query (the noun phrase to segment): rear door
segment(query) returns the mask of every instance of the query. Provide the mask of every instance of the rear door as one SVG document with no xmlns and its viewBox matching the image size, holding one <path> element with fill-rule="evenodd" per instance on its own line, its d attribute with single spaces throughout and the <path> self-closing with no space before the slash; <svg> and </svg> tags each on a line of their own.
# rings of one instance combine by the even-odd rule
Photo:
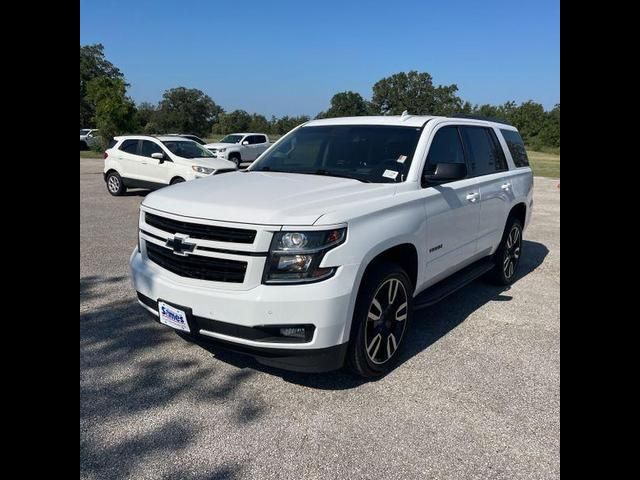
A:
<svg viewBox="0 0 640 480">
<path fill-rule="evenodd" d="M 125 139 L 117 150 L 116 154 L 122 166 L 122 172 L 119 172 L 123 178 L 141 179 L 143 174 L 143 168 L 142 164 L 143 158 L 138 155 L 140 140 L 138 139 Z"/>
<path fill-rule="evenodd" d="M 480 194 L 480 215 L 478 233 L 478 253 L 489 253 L 500 243 L 513 196 L 508 176 L 508 166 L 504 152 L 493 129 L 489 127 L 473 126 L 461 126 L 461 131 L 464 145 L 470 161 L 471 169 L 470 174 L 476 178 Z"/>
<path fill-rule="evenodd" d="M 480 213 L 479 191 L 476 178 L 469 177 L 439 185 L 423 185 L 426 221 L 427 221 L 426 270 L 429 284 L 439 280 L 470 263 L 476 253 L 476 243 Z M 456 125 L 445 125 L 436 130 L 431 140 L 423 173 L 432 173 L 437 163 L 467 163 L 459 130 Z"/>
<path fill-rule="evenodd" d="M 269 146 L 267 139 L 265 135 L 256 135 L 256 158 L 260 156 Z"/>
</svg>

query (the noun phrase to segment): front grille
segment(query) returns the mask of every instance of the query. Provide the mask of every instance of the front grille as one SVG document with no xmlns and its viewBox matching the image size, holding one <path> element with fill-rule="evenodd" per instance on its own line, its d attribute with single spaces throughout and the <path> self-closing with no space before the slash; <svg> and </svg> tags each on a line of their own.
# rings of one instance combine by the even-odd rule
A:
<svg viewBox="0 0 640 480">
<path fill-rule="evenodd" d="M 179 233 L 188 235 L 193 238 L 216 241 L 251 244 L 254 240 L 257 232 L 253 230 L 199 224 L 175 220 L 170 218 L 162 217 L 149 213 L 145 213 L 145 222 L 149 225 L 172 234 Z"/>
<path fill-rule="evenodd" d="M 150 260 L 162 267 L 180 276 L 185 277 L 203 280 L 234 283 L 243 283 L 247 266 L 247 262 L 216 258 L 194 255 L 182 256 L 174 254 L 171 250 L 146 241 L 147 255 Z"/>
</svg>

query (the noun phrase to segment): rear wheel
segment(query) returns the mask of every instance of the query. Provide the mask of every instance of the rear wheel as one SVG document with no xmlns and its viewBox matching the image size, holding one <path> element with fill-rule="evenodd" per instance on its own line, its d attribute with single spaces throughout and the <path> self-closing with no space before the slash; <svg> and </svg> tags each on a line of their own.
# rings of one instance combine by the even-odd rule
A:
<svg viewBox="0 0 640 480">
<path fill-rule="evenodd" d="M 493 273 L 493 277 L 496 283 L 500 285 L 510 285 L 514 281 L 522 252 L 522 236 L 523 228 L 522 223 L 517 218 L 511 217 L 508 221 L 501 243 L 494 255 L 495 263 Z"/>
<path fill-rule="evenodd" d="M 357 298 L 352 327 L 352 336 L 346 365 L 355 373 L 364 377 L 372 377 L 384 375 L 392 369 L 397 362 L 401 345 L 413 314 L 413 288 L 405 271 L 398 264 L 383 262 L 374 266 L 364 279 Z"/>
<path fill-rule="evenodd" d="M 107 173 L 106 182 L 109 193 L 114 196 L 121 196 L 126 192 L 126 188 L 123 183 L 122 179 L 118 173 L 114 171 Z"/>
</svg>

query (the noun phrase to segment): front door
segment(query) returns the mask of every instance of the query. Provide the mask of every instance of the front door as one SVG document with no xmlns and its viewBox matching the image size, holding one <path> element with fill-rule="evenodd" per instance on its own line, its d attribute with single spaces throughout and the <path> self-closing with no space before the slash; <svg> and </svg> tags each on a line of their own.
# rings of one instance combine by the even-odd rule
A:
<svg viewBox="0 0 640 480">
<path fill-rule="evenodd" d="M 439 185 L 423 185 L 425 212 L 427 222 L 426 261 L 425 271 L 427 284 L 432 284 L 470 263 L 477 251 L 477 237 L 480 214 L 480 197 L 477 179 L 470 175 L 466 178 Z M 458 126 L 446 125 L 436 130 L 430 145 L 423 173 L 431 173 L 437 163 L 467 163 Z"/>
</svg>

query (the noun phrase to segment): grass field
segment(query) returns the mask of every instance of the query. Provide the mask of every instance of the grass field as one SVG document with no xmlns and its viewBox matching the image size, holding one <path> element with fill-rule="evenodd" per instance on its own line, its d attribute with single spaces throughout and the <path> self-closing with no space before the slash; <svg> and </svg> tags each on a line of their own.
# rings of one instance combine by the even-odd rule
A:
<svg viewBox="0 0 640 480">
<path fill-rule="evenodd" d="M 554 178 L 560 178 L 560 154 L 546 153 L 528 150 L 527 152 L 531 167 L 535 176 L 538 176 Z"/>
<path fill-rule="evenodd" d="M 539 176 L 553 178 L 560 178 L 560 155 L 552 152 L 544 152 L 528 150 L 527 152 L 534 175 Z M 80 151 L 80 158 L 102 158 L 104 153 L 92 151 Z M 209 143 L 218 142 L 223 137 L 221 136 L 212 137 L 205 140 Z M 281 137 L 281 135 L 269 135 L 271 142 L 275 141 Z"/>
<path fill-rule="evenodd" d="M 80 158 L 103 158 L 104 155 L 103 152 L 98 152 L 91 150 L 88 150 L 84 151 L 80 151 Z"/>
</svg>

